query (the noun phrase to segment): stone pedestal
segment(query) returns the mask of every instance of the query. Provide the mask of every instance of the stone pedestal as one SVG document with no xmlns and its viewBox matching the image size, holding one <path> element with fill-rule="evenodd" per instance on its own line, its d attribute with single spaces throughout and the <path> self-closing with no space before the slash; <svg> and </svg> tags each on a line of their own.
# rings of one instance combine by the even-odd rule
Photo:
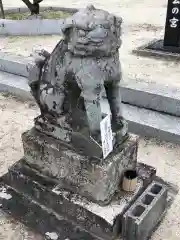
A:
<svg viewBox="0 0 180 240">
<path fill-rule="evenodd" d="M 156 173 L 155 169 L 149 166 L 142 164 L 137 164 L 138 182 L 136 191 L 132 193 L 123 192 L 120 188 L 114 195 L 109 205 L 102 206 L 78 194 L 62 189 L 50 178 L 43 176 L 39 172 L 32 168 L 27 164 L 25 159 L 22 159 L 9 169 L 9 172 L 0 179 L 0 200 L 1 208 L 12 216 L 26 224 L 29 227 L 45 236 L 49 233 L 53 233 L 57 237 L 56 240 L 72 239 L 75 240 L 104 240 L 119 239 L 119 235 L 123 228 L 123 217 L 125 213 L 136 200 L 144 191 L 149 184 L 155 179 Z"/>
<path fill-rule="evenodd" d="M 138 137 L 134 135 L 130 135 L 129 139 L 122 145 L 114 150 L 106 159 L 91 158 L 79 152 L 71 146 L 59 140 L 56 140 L 40 132 L 33 128 L 32 130 L 25 132 L 22 136 L 24 151 L 24 157 L 27 164 L 38 171 L 45 176 L 47 176 L 54 180 L 62 188 L 84 196 L 93 201 L 103 204 L 107 204 L 116 191 L 120 188 L 121 181 L 123 176 L 123 172 L 128 169 L 135 169 L 137 164 L 137 159 Z"/>
<path fill-rule="evenodd" d="M 152 167 L 141 163 L 137 163 L 137 137 L 132 135 L 124 144 L 122 148 L 117 149 L 106 160 L 96 161 L 80 154 L 58 140 L 56 141 L 51 138 L 39 133 L 37 130 L 33 129 L 23 134 L 23 141 L 25 154 L 24 158 L 12 166 L 9 170 L 7 174 L 0 178 L 0 205 L 3 210 L 24 223 L 29 227 L 38 232 L 48 239 L 62 240 L 66 239 L 77 240 L 110 240 L 114 239 L 133 240 L 141 240 L 141 233 L 146 229 L 143 239 L 146 240 L 152 233 L 154 229 L 165 214 L 167 207 L 171 204 L 174 197 L 174 193 L 168 185 L 156 177 L 156 170 Z M 126 192 L 121 189 L 121 182 L 124 170 L 131 168 L 137 170 L 137 184 L 135 192 Z M 136 229 L 136 233 L 129 231 L 129 227 L 132 229 Z M 154 210 L 159 213 L 154 215 Z M 48 236 L 54 236 L 50 239 Z"/>
</svg>

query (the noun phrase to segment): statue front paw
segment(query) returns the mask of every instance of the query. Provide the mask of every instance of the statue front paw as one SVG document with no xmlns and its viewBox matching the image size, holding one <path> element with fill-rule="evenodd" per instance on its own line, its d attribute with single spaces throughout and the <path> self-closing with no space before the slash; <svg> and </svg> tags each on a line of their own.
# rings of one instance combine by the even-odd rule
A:
<svg viewBox="0 0 180 240">
<path fill-rule="evenodd" d="M 37 66 L 41 68 L 44 64 L 47 58 L 49 58 L 50 54 L 49 52 L 43 49 L 41 50 L 37 50 L 30 56 L 33 57 L 34 61 L 34 62 Z"/>
<path fill-rule="evenodd" d="M 34 64 L 28 64 L 27 67 L 28 75 L 29 73 L 28 79 L 29 83 L 31 83 L 39 81 L 39 80 L 41 69 L 37 64 L 33 65 Z"/>
<path fill-rule="evenodd" d="M 50 53 L 47 51 L 43 49 L 39 50 L 36 50 L 35 53 L 40 56 L 45 58 L 46 59 L 50 57 Z"/>
<path fill-rule="evenodd" d="M 31 64 L 27 65 L 27 70 L 29 74 L 29 76 L 28 78 L 30 87 L 39 81 L 40 81 L 40 78 L 41 70 L 47 58 L 49 58 L 50 54 L 50 53 L 45 50 L 38 50 L 32 55 L 34 59 L 34 64 Z"/>
</svg>

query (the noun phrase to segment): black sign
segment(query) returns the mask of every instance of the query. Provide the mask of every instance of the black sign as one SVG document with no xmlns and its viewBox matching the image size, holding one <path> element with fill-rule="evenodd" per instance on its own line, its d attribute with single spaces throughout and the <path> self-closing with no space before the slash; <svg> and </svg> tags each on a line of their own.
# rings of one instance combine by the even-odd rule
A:
<svg viewBox="0 0 180 240">
<path fill-rule="evenodd" d="M 164 46 L 179 47 L 180 47 L 180 0 L 168 0 L 167 13 L 165 30 L 164 41 Z"/>
</svg>

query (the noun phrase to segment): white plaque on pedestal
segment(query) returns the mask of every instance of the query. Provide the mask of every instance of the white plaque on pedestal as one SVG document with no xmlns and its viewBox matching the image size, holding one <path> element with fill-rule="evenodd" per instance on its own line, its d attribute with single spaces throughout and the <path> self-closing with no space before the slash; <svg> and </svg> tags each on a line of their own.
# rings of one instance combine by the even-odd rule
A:
<svg viewBox="0 0 180 240">
<path fill-rule="evenodd" d="M 108 115 L 100 122 L 101 136 L 102 145 L 103 157 L 104 159 L 112 152 L 113 148 L 113 138 L 111 126 L 111 117 L 112 116 Z"/>
</svg>

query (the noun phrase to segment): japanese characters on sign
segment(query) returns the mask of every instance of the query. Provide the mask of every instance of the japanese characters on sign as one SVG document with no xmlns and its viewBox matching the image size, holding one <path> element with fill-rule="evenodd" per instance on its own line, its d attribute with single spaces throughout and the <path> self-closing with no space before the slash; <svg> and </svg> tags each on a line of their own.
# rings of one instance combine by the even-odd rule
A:
<svg viewBox="0 0 180 240">
<path fill-rule="evenodd" d="M 179 5 L 180 3 L 178 0 L 173 0 L 173 4 L 172 2 L 173 6 L 172 11 L 173 16 L 174 14 L 173 18 L 172 18 L 168 21 L 170 21 L 170 27 L 173 28 L 177 28 L 178 27 L 177 22 L 178 24 L 179 20 L 176 16 L 179 12 L 179 7 L 180 6 L 175 6 L 178 4 Z"/>
<path fill-rule="evenodd" d="M 101 133 L 102 149 L 103 153 L 103 157 L 104 159 L 112 152 L 113 148 L 113 141 L 111 125 L 111 117 L 112 116 L 108 115 L 101 121 L 100 125 Z"/>
<path fill-rule="evenodd" d="M 180 28 L 179 30 L 180 24 L 180 0 L 168 0 L 167 14 L 166 21 L 165 31 L 164 42 L 164 46 L 179 47 L 180 33 Z"/>
</svg>

